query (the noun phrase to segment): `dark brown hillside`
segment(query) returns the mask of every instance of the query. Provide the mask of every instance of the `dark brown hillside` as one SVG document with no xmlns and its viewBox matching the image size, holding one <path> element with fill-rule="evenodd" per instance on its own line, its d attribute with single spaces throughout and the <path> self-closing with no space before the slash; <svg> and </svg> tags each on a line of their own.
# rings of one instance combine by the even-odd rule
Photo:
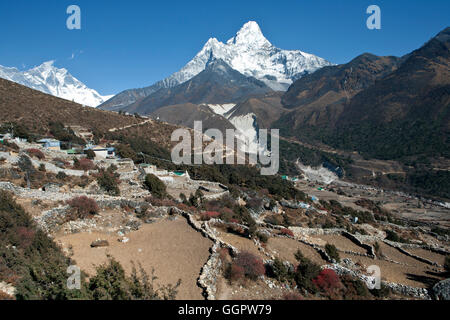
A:
<svg viewBox="0 0 450 320">
<path fill-rule="evenodd" d="M 130 116 L 120 115 L 116 113 L 82 106 L 78 104 L 46 94 L 0 78 L 0 111 L 1 113 L 0 122 L 17 122 L 29 128 L 36 133 L 46 133 L 49 122 L 61 122 L 67 125 L 77 125 L 102 131 L 106 131 L 112 128 L 121 127 L 142 122 L 143 120 Z"/>
<path fill-rule="evenodd" d="M 306 106 L 320 99 L 323 104 L 332 104 L 349 99 L 362 90 L 372 85 L 378 79 L 382 78 L 396 69 L 400 60 L 398 57 L 381 57 L 366 53 L 359 56 L 346 64 L 335 66 L 325 67 L 313 73 L 298 80 L 293 84 L 282 98 L 282 102 L 284 106 L 291 109 Z"/>
<path fill-rule="evenodd" d="M 329 128 L 333 127 L 340 116 L 346 103 L 358 93 L 374 84 L 376 80 L 383 78 L 397 68 L 401 59 L 394 57 L 380 57 L 366 53 L 354 59 L 349 63 L 342 65 L 326 67 L 315 72 L 298 80 L 293 84 L 282 98 L 283 105 L 288 109 L 292 109 L 293 111 L 284 115 L 277 125 L 285 129 L 285 134 L 294 134 L 298 137 L 304 138 L 311 136 L 310 132 L 317 131 L 317 127 Z"/>
<path fill-rule="evenodd" d="M 227 65 L 223 60 L 217 59 L 212 59 L 207 65 L 204 71 L 188 81 L 175 87 L 167 89 L 161 89 L 150 95 L 123 109 L 131 113 L 138 113 L 144 115 L 150 114 L 159 108 L 164 106 L 177 105 L 186 103 L 199 104 L 212 104 L 237 103 L 251 97 L 274 91 L 262 82 L 254 78 L 245 76 Z"/>
<path fill-rule="evenodd" d="M 80 126 L 93 130 L 107 139 L 125 141 L 131 138 L 137 141 L 141 140 L 151 143 L 151 148 L 169 148 L 172 144 L 170 140 L 171 133 L 178 127 L 164 123 L 131 116 L 123 115 L 114 112 L 85 107 L 75 103 L 46 94 L 0 78 L 0 123 L 15 122 L 27 128 L 31 133 L 43 135 L 48 134 L 48 126 L 50 122 L 60 122 L 65 125 Z"/>
<path fill-rule="evenodd" d="M 362 151 L 379 158 L 397 158 L 420 154 L 427 157 L 449 156 L 450 110 L 450 30 L 449 27 L 419 49 L 412 52 L 398 69 L 386 77 L 378 81 L 372 86 L 355 96 L 346 107 L 339 120 L 337 134 L 334 139 L 329 139 L 335 146 Z"/>
</svg>

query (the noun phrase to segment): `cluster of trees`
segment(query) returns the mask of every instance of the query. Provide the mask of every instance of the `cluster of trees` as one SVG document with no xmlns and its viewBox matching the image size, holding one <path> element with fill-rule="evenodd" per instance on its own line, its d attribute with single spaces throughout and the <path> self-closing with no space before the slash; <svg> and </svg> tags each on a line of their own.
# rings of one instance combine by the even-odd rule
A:
<svg viewBox="0 0 450 320">
<path fill-rule="evenodd" d="M 56 139 L 63 142 L 71 143 L 79 145 L 85 145 L 86 142 L 81 138 L 75 135 L 73 131 L 70 127 L 66 128 L 65 127 L 63 123 L 59 122 L 50 122 L 49 125 L 49 131 L 52 136 Z"/>
<path fill-rule="evenodd" d="M 18 123 L 13 122 L 11 123 L 4 123 L 0 125 L 0 133 L 4 134 L 5 133 L 9 133 L 14 134 L 15 137 L 18 137 L 22 139 L 26 139 L 30 141 L 34 140 L 35 136 L 35 135 L 30 132 L 28 128 L 23 125 Z"/>
</svg>

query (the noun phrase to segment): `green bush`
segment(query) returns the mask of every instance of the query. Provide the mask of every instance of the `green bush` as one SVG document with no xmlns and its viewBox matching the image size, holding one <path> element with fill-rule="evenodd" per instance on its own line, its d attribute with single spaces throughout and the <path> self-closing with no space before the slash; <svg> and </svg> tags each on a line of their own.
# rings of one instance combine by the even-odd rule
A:
<svg viewBox="0 0 450 320">
<path fill-rule="evenodd" d="M 109 261 L 101 266 L 97 267 L 96 275 L 89 280 L 88 288 L 93 300 L 172 300 L 176 298 L 178 288 L 182 282 L 179 279 L 176 285 L 170 285 L 157 288 L 154 283 L 157 279 L 154 274 L 154 270 L 152 270 L 152 274 L 148 275 L 143 268 L 139 265 L 139 273 L 134 266 L 130 277 L 126 276 L 124 269 L 119 262 L 109 256 Z"/>
<path fill-rule="evenodd" d="M 131 159 L 135 161 L 137 160 L 137 155 L 135 151 L 128 145 L 124 144 L 120 144 L 116 146 L 115 145 L 117 155 L 118 155 L 122 158 L 127 159 Z"/>
<path fill-rule="evenodd" d="M 99 173 L 97 176 L 97 182 L 100 187 L 111 195 L 117 196 L 120 195 L 120 190 L 118 184 L 119 186 L 120 181 L 118 178 L 118 174 L 114 172 L 114 169 L 115 168 L 111 167 L 106 170 L 101 169 Z"/>
<path fill-rule="evenodd" d="M 96 156 L 95 152 L 93 150 L 89 149 L 85 151 L 85 152 L 87 159 L 94 160 Z"/>
<path fill-rule="evenodd" d="M 166 189 L 166 185 L 156 176 L 152 174 L 149 174 L 145 176 L 144 187 L 151 192 L 154 197 L 160 198 L 164 198 L 167 194 Z"/>
<path fill-rule="evenodd" d="M 327 243 L 325 246 L 325 250 L 328 255 L 330 258 L 335 260 L 336 262 L 340 262 L 340 258 L 338 250 L 335 245 L 329 244 Z"/>
<path fill-rule="evenodd" d="M 269 276 L 270 276 L 282 282 L 292 280 L 294 276 L 294 274 L 290 272 L 289 268 L 285 265 L 281 259 L 277 258 L 275 258 L 275 259 L 272 265 L 271 264 L 270 272 Z"/>
<path fill-rule="evenodd" d="M 314 263 L 308 259 L 302 254 L 300 250 L 298 250 L 295 257 L 299 263 L 295 271 L 294 278 L 297 285 L 300 289 L 304 289 L 310 292 L 315 293 L 317 289 L 313 282 L 313 281 L 319 274 L 321 270 L 320 266 Z"/>
</svg>

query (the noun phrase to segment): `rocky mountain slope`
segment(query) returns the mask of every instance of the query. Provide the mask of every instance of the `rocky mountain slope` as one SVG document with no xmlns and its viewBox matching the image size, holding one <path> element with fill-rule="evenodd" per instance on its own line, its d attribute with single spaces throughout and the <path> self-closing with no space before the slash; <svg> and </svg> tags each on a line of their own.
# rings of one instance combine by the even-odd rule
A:
<svg viewBox="0 0 450 320">
<path fill-rule="evenodd" d="M 113 96 L 102 96 L 96 91 L 90 88 L 74 77 L 64 68 L 60 69 L 54 66 L 54 61 L 49 61 L 27 71 L 20 71 L 15 68 L 11 68 L 0 66 L 0 78 L 6 79 L 57 97 L 76 102 L 80 104 L 92 107 L 96 107 Z"/>
<path fill-rule="evenodd" d="M 328 128 L 333 127 L 343 110 L 345 104 L 358 93 L 374 84 L 377 80 L 382 78 L 396 69 L 400 63 L 401 59 L 394 57 L 380 57 L 367 53 L 359 56 L 346 64 L 326 67 L 300 79 L 293 84 L 282 98 L 282 103 L 284 107 L 292 111 L 284 115 L 278 125 L 284 124 L 282 127 L 287 131 L 301 133 L 303 139 L 305 136 L 305 129 L 312 130 L 318 126 Z"/>
<path fill-rule="evenodd" d="M 207 64 L 205 70 L 186 82 L 172 88 L 161 89 L 145 98 L 140 100 L 129 106 L 126 110 L 131 113 L 148 114 L 160 107 L 185 103 L 204 104 L 217 104 L 236 103 L 248 97 L 262 94 L 273 91 L 265 83 L 252 77 L 248 77 L 231 68 L 223 60 L 212 58 Z"/>
</svg>

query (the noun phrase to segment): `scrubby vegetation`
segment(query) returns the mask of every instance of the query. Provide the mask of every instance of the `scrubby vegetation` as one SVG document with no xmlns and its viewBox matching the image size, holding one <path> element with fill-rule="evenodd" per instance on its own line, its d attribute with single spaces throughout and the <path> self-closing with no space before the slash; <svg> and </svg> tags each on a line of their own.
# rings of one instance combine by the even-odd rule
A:
<svg viewBox="0 0 450 320">
<path fill-rule="evenodd" d="M 154 274 L 154 269 L 149 276 L 139 264 L 139 272 L 134 266 L 131 276 L 126 276 L 124 269 L 116 260 L 110 258 L 108 262 L 96 268 L 96 275 L 89 280 L 87 287 L 90 294 L 94 300 L 174 300 L 177 294 L 177 290 L 181 283 L 181 279 L 174 285 L 156 287 L 155 282 L 157 278 Z"/>
<path fill-rule="evenodd" d="M 233 261 L 233 262 L 228 265 L 226 273 L 226 277 L 231 281 L 241 280 L 244 276 L 249 279 L 254 281 L 265 274 L 265 267 L 262 260 L 258 257 L 248 252 L 243 251 L 239 253 Z"/>
<path fill-rule="evenodd" d="M 17 289 L 15 298 L 21 300 L 53 300 L 86 299 L 107 300 L 111 299 L 126 300 L 142 299 L 146 300 L 163 299 L 175 299 L 180 283 L 156 288 L 154 284 L 156 278 L 153 273 L 149 276 L 140 266 L 139 272 L 134 268 L 131 276 L 126 276 L 124 270 L 120 264 L 112 258 L 105 264 L 98 267 L 94 276 L 87 283 L 82 272 L 81 277 L 81 290 L 69 290 L 67 286 L 67 267 L 77 264 L 69 258 L 65 257 L 60 248 L 42 231 L 38 229 L 24 209 L 16 203 L 10 194 L 0 190 L 0 279 L 13 285 Z"/>
<path fill-rule="evenodd" d="M 37 228 L 22 207 L 18 205 L 8 193 L 0 191 L 0 278 L 16 287 L 17 291 L 16 299 L 41 299 L 50 300 L 73 299 L 86 297 L 86 293 L 82 291 L 69 291 L 66 285 L 67 277 L 66 268 L 73 263 L 64 256 L 57 245 L 42 231 Z"/>
<path fill-rule="evenodd" d="M 340 258 L 338 250 L 335 245 L 327 243 L 325 246 L 325 250 L 329 257 L 337 262 L 340 262 Z"/>
<path fill-rule="evenodd" d="M 84 219 L 92 216 L 98 213 L 99 212 L 99 208 L 95 200 L 91 199 L 86 196 L 80 196 L 67 201 L 67 203 L 73 210 L 73 212 L 71 218 L 73 220 L 80 219 Z"/>
<path fill-rule="evenodd" d="M 69 127 L 66 128 L 63 123 L 59 122 L 50 122 L 49 125 L 49 130 L 51 135 L 56 139 L 62 142 L 66 142 L 71 144 L 84 145 L 87 143 L 81 138 L 75 135 L 75 134 L 71 128 Z"/>
<path fill-rule="evenodd" d="M 387 229 L 386 231 L 385 229 L 386 235 L 386 240 L 392 241 L 395 242 L 408 243 L 408 240 L 403 238 L 396 233 L 395 231 Z"/>
<path fill-rule="evenodd" d="M 45 156 L 43 152 L 38 149 L 32 148 L 31 149 L 27 149 L 26 152 L 32 157 L 34 157 L 40 160 L 46 159 L 45 158 Z"/>
<path fill-rule="evenodd" d="M 374 215 L 369 212 L 365 211 L 359 211 L 354 209 L 350 207 L 345 207 L 341 205 L 338 201 L 334 200 L 330 200 L 329 202 L 322 200 L 320 200 L 320 205 L 321 203 L 322 207 L 331 212 L 334 214 L 344 216 L 349 215 L 354 218 L 358 218 L 358 223 L 368 223 L 375 222 L 375 220 L 373 216 Z"/>
<path fill-rule="evenodd" d="M 145 188 L 151 192 L 154 197 L 160 198 L 164 198 L 167 194 L 166 189 L 166 185 L 156 176 L 152 174 L 147 174 L 145 178 L 144 184 Z"/>
<path fill-rule="evenodd" d="M 105 169 L 100 169 L 98 174 L 96 175 L 98 186 L 99 184 L 100 188 L 107 192 L 107 193 L 111 195 L 116 196 L 120 195 L 120 191 L 119 186 L 120 183 L 119 176 L 115 171 L 117 168 L 111 165 L 108 169 L 104 170 Z"/>
<path fill-rule="evenodd" d="M 73 166 L 75 170 L 79 170 L 88 171 L 93 170 L 95 169 L 95 165 L 93 161 L 91 159 L 83 158 L 82 159 L 74 158 L 74 164 Z"/>
</svg>

